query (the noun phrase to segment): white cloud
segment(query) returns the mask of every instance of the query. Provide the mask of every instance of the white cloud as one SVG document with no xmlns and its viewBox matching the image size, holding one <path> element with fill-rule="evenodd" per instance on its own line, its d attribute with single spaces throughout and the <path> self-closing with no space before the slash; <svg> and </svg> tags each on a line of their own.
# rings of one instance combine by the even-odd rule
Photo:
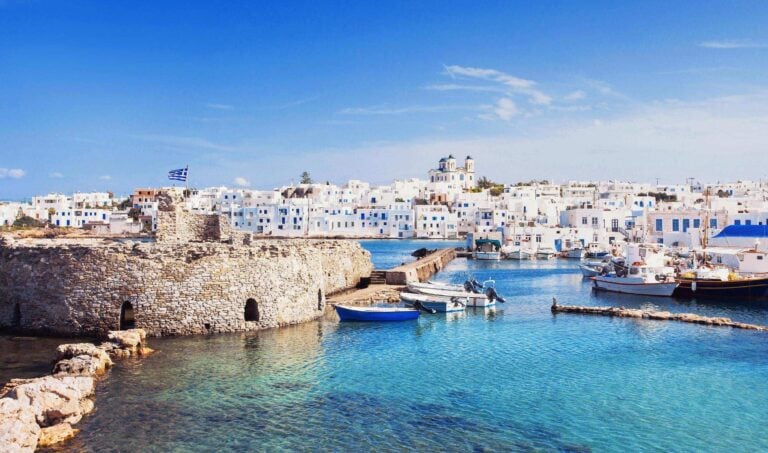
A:
<svg viewBox="0 0 768 453">
<path fill-rule="evenodd" d="M 395 178 L 424 177 L 427 168 L 432 168 L 439 157 L 450 154 L 475 156 L 479 174 L 508 183 L 535 177 L 559 180 L 578 179 L 603 179 L 652 180 L 657 177 L 677 181 L 691 175 L 705 181 L 749 179 L 765 179 L 768 175 L 768 155 L 765 151 L 768 140 L 768 90 L 745 95 L 708 99 L 697 102 L 663 101 L 642 105 L 634 104 L 628 112 L 620 116 L 583 119 L 540 117 L 522 131 L 487 137 L 478 136 L 452 140 L 425 138 L 412 141 L 381 143 L 352 148 L 319 151 L 301 157 L 301 166 L 334 173 L 337 180 L 362 179 L 385 184 Z M 290 160 L 286 157 L 277 167 L 285 167 L 285 174 L 271 176 L 277 181 L 291 177 L 297 170 L 294 157 Z"/>
<path fill-rule="evenodd" d="M 586 98 L 586 93 L 581 90 L 577 90 L 570 93 L 563 98 L 564 101 L 569 101 L 567 102 L 582 100 Z"/>
<path fill-rule="evenodd" d="M 21 169 L 16 169 L 0 168 L 0 179 L 10 178 L 13 179 L 18 179 L 22 178 L 26 175 L 26 171 Z"/>
<path fill-rule="evenodd" d="M 211 109 L 218 110 L 233 110 L 234 108 L 232 105 L 215 103 L 209 103 L 205 106 Z"/>
<path fill-rule="evenodd" d="M 493 111 L 499 118 L 503 120 L 508 121 L 513 117 L 520 113 L 515 103 L 511 99 L 507 98 L 502 98 L 498 100 L 498 101 Z"/>
<path fill-rule="evenodd" d="M 551 103 L 552 98 L 536 88 L 536 82 L 518 77 L 493 69 L 466 67 L 455 65 L 445 66 L 446 72 L 453 78 L 462 77 L 485 80 L 499 83 L 512 92 L 528 96 L 530 102 L 539 105 L 547 105 Z"/>
<path fill-rule="evenodd" d="M 58 178 L 63 178 L 64 176 L 62 173 L 58 172 L 53 172 L 49 174 L 50 179 L 51 178 L 55 178 L 60 179 Z"/>
<path fill-rule="evenodd" d="M 754 49 L 767 48 L 768 44 L 745 39 L 737 39 L 733 40 L 717 40 L 705 41 L 698 44 L 701 47 L 712 49 L 739 49 L 750 48 Z"/>
<path fill-rule="evenodd" d="M 235 177 L 233 183 L 237 186 L 242 187 L 246 187 L 250 186 L 250 182 L 246 179 L 243 177 Z"/>
<path fill-rule="evenodd" d="M 103 175 L 98 177 L 99 180 L 107 181 L 111 180 L 111 176 L 109 175 Z"/>
</svg>

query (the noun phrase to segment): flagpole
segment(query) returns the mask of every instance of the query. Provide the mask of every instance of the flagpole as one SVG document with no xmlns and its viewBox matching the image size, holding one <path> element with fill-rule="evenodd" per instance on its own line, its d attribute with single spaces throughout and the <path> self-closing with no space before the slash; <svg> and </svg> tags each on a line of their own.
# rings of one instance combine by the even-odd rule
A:
<svg viewBox="0 0 768 453">
<path fill-rule="evenodd" d="M 189 180 L 188 163 L 186 167 L 185 166 L 186 171 L 185 184 L 186 189 L 185 194 L 185 199 L 186 199 L 189 193 Z"/>
</svg>

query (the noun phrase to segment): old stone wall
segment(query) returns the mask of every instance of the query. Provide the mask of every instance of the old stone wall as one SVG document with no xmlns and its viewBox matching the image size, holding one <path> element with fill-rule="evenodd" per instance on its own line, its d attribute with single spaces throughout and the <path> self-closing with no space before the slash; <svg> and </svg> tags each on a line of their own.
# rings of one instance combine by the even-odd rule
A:
<svg viewBox="0 0 768 453">
<path fill-rule="evenodd" d="M 68 335 L 104 335 L 107 331 L 130 327 L 131 318 L 135 319 L 135 327 L 145 329 L 152 336 L 242 331 L 299 323 L 320 317 L 325 307 L 325 295 L 354 286 L 372 271 L 370 256 L 356 241 L 319 240 L 251 240 L 237 238 L 230 243 L 214 242 L 186 242 L 176 239 L 149 243 L 108 241 L 64 244 L 48 240 L 9 240 L 0 247 L 0 327 Z M 219 230 L 229 234 L 228 228 L 219 226 Z M 200 226 L 211 220 L 201 220 Z"/>
</svg>

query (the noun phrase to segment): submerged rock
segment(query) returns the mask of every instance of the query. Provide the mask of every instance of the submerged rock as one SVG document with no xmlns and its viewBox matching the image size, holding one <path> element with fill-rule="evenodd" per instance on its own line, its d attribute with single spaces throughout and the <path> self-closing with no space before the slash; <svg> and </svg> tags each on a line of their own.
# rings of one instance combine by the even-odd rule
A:
<svg viewBox="0 0 768 453">
<path fill-rule="evenodd" d="M 117 344 L 118 348 L 126 349 L 132 351 L 139 352 L 143 347 L 144 342 L 146 338 L 146 332 L 142 329 L 128 329 L 130 330 L 112 331 L 108 332 L 108 340 L 113 343 Z"/>
<path fill-rule="evenodd" d="M 45 447 L 57 444 L 73 437 L 80 431 L 74 428 L 68 423 L 61 423 L 56 425 L 40 429 L 37 445 L 39 447 Z"/>
<path fill-rule="evenodd" d="M 0 448 L 2 451 L 15 452 L 33 452 L 37 445 L 40 428 L 36 420 L 35 414 L 33 410 L 29 405 L 15 399 L 9 398 L 2 398 L 0 401 Z"/>
</svg>

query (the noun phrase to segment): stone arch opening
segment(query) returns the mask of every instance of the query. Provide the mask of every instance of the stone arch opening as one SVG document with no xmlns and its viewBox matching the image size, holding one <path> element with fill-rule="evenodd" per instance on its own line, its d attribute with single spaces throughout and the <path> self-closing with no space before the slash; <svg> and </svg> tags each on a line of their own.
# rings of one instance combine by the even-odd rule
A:
<svg viewBox="0 0 768 453">
<path fill-rule="evenodd" d="M 127 301 L 122 304 L 121 308 L 120 319 L 120 330 L 124 330 L 131 329 L 135 328 L 135 314 L 134 309 L 131 303 Z"/>
<path fill-rule="evenodd" d="M 322 290 L 320 289 L 318 289 L 317 294 L 317 308 L 318 310 L 322 310 L 323 308 L 323 297 Z"/>
<path fill-rule="evenodd" d="M 16 303 L 14 306 L 12 321 L 12 327 L 17 328 L 21 327 L 21 311 L 20 304 Z"/>
<path fill-rule="evenodd" d="M 255 299 L 249 298 L 246 302 L 244 312 L 244 317 L 245 321 L 252 322 L 258 322 L 260 316 L 259 312 L 258 305 Z"/>
</svg>

